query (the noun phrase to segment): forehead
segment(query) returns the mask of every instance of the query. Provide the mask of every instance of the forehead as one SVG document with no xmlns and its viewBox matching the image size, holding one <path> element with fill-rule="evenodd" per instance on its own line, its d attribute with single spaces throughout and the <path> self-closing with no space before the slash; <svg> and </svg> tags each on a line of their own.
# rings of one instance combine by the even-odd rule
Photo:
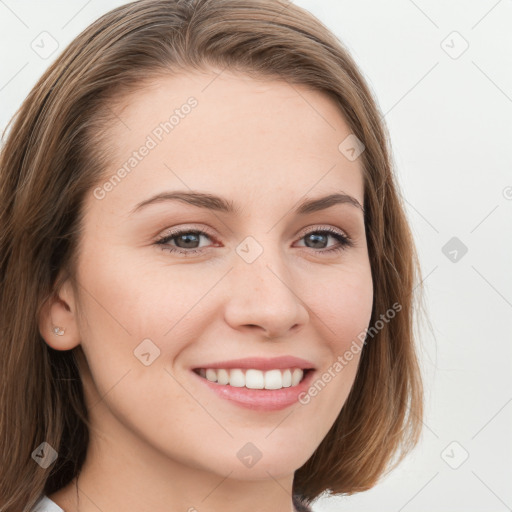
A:
<svg viewBox="0 0 512 512">
<path fill-rule="evenodd" d="M 123 180 L 117 180 L 108 200 L 125 202 L 127 207 L 143 199 L 146 195 L 169 189 L 194 189 L 213 192 L 228 197 L 260 198 L 274 196 L 298 200 L 305 195 L 311 196 L 334 192 L 344 192 L 354 196 L 362 205 L 364 196 L 361 158 L 350 162 L 339 149 L 340 143 L 352 133 L 335 101 L 320 91 L 274 79 L 256 79 L 240 73 L 213 71 L 209 72 L 191 72 L 154 79 L 136 92 L 120 100 L 111 107 L 117 117 L 108 132 L 108 146 L 112 156 L 112 165 L 105 174 L 106 180 L 124 167 Z"/>
</svg>

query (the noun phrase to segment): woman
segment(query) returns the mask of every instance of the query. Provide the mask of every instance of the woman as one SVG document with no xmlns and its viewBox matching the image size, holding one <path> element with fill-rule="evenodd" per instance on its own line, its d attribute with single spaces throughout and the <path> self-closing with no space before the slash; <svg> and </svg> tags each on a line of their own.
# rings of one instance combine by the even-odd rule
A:
<svg viewBox="0 0 512 512">
<path fill-rule="evenodd" d="M 272 0 L 139 0 L 108 12 L 79 35 L 40 79 L 16 115 L 0 159 L 2 357 L 0 509 L 5 512 L 24 510 L 82 512 L 96 510 L 307 511 L 322 493 L 350 494 L 371 488 L 414 447 L 419 438 L 422 413 L 422 386 L 413 337 L 414 287 L 420 276 L 416 252 L 392 172 L 385 127 L 368 87 L 346 49 L 314 16 L 291 3 Z"/>
</svg>

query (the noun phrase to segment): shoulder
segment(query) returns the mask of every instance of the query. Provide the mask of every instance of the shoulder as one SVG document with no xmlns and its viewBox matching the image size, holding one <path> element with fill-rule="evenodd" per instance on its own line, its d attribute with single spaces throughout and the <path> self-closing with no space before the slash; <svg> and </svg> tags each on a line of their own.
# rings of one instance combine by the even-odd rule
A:
<svg viewBox="0 0 512 512">
<path fill-rule="evenodd" d="M 36 504 L 34 508 L 29 512 L 63 512 L 65 511 L 61 508 L 54 502 L 44 495 Z"/>
</svg>

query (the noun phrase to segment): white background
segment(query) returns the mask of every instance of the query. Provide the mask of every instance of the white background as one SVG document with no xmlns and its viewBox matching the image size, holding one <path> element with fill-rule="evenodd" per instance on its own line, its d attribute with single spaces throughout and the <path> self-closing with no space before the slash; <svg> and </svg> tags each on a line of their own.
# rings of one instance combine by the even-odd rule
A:
<svg viewBox="0 0 512 512">
<path fill-rule="evenodd" d="M 391 134 L 396 170 L 420 255 L 430 322 L 434 330 L 421 326 L 422 363 L 425 374 L 427 408 L 422 442 L 403 464 L 370 491 L 343 498 L 323 498 L 314 505 L 314 511 L 472 512 L 512 510 L 512 275 L 512 154 L 512 0 L 455 2 L 402 0 L 394 2 L 329 0 L 295 0 L 325 23 L 348 47 L 372 88 Z M 100 15 L 125 2 L 112 0 L 66 1 L 26 1 L 0 0 L 0 129 L 4 128 L 40 75 L 74 37 Z M 58 50 L 45 60 L 33 51 L 31 43 L 45 30 L 58 42 Z M 455 236 L 469 249 L 452 262 L 441 249 Z M 451 468 L 462 461 L 467 452 L 468 459 L 456 469 Z"/>
</svg>

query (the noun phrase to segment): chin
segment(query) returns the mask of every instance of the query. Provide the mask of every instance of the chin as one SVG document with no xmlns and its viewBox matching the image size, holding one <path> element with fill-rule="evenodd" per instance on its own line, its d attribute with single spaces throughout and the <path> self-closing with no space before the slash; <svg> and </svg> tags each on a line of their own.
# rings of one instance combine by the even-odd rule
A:
<svg viewBox="0 0 512 512">
<path fill-rule="evenodd" d="M 215 472 L 224 475 L 229 474 L 230 479 L 246 480 L 267 480 L 270 478 L 280 478 L 288 476 L 292 474 L 304 464 L 312 454 L 301 449 L 298 442 L 296 446 L 300 451 L 295 450 L 291 452 L 287 452 L 278 447 L 265 449 L 257 449 L 249 442 L 245 443 L 236 443 L 242 446 L 234 451 L 234 457 L 222 457 L 222 460 L 216 457 Z"/>
</svg>

